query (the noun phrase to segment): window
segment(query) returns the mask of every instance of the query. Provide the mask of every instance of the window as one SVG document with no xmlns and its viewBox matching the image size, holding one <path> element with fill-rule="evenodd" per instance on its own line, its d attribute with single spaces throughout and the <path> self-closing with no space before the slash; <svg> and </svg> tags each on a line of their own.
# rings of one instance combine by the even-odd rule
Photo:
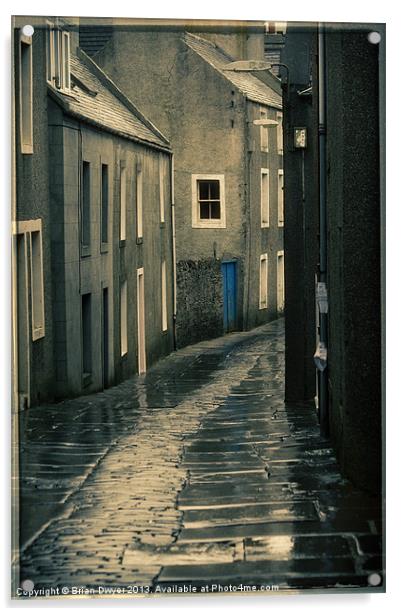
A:
<svg viewBox="0 0 402 616">
<path fill-rule="evenodd" d="M 284 180 L 283 169 L 279 169 L 278 172 L 278 226 L 283 228 L 284 222 Z"/>
<path fill-rule="evenodd" d="M 260 128 L 260 148 L 262 152 L 268 152 L 269 150 L 268 126 L 261 125 Z M 268 117 L 267 109 L 263 107 L 260 107 L 260 119 L 267 119 Z"/>
<path fill-rule="evenodd" d="M 81 312 L 82 326 L 82 370 L 84 379 L 90 376 L 92 372 L 92 342 L 91 319 L 91 293 L 81 295 L 81 304 L 82 308 Z"/>
<path fill-rule="evenodd" d="M 216 175 L 208 174 L 206 175 L 192 175 L 192 217 L 193 227 L 198 228 L 226 228 L 225 208 L 224 175 Z"/>
<path fill-rule="evenodd" d="M 32 68 L 32 37 L 21 35 L 20 40 L 19 75 L 20 121 L 20 130 L 21 152 L 24 154 L 33 154 L 33 91 Z"/>
<path fill-rule="evenodd" d="M 102 164 L 101 167 L 101 240 L 102 244 L 108 243 L 108 230 L 109 208 L 109 187 L 108 164 Z"/>
<path fill-rule="evenodd" d="M 82 246 L 89 249 L 91 236 L 90 230 L 91 218 L 91 189 L 90 185 L 91 181 L 91 172 L 90 163 L 86 161 L 83 161 L 82 168 L 82 182 L 81 225 L 81 240 Z"/>
<path fill-rule="evenodd" d="M 120 293 L 120 341 L 121 355 L 122 357 L 127 354 L 128 350 L 127 319 L 127 281 L 124 281 L 121 286 Z"/>
<path fill-rule="evenodd" d="M 32 329 L 32 338 L 34 341 L 44 336 L 45 325 L 44 320 L 44 296 L 43 273 L 42 237 L 40 230 L 30 232 L 31 271 L 31 307 Z"/>
<path fill-rule="evenodd" d="M 124 162 L 121 162 L 120 167 L 120 241 L 125 241 L 126 239 L 127 208 L 126 199 L 126 167 Z"/>
<path fill-rule="evenodd" d="M 283 115 L 281 112 L 277 112 L 277 123 L 278 121 L 277 130 L 277 144 L 278 154 L 283 154 Z"/>
<path fill-rule="evenodd" d="M 21 290 L 25 307 L 25 315 L 28 311 L 28 300 L 30 297 L 31 309 L 31 318 L 32 340 L 34 341 L 45 336 L 44 282 L 43 265 L 42 234 L 42 219 L 16 221 L 12 224 L 14 228 L 13 232 L 17 235 L 18 253 L 18 274 L 23 281 L 23 290 Z M 23 326 L 26 327 L 26 336 L 28 336 L 28 322 Z M 21 263 L 19 259 L 21 256 Z"/>
<path fill-rule="evenodd" d="M 166 263 L 165 259 L 162 263 L 161 272 L 161 288 L 162 310 L 162 331 L 166 331 L 168 329 L 167 322 L 167 291 L 166 268 Z"/>
<path fill-rule="evenodd" d="M 260 286 L 259 309 L 266 309 L 268 306 L 268 258 L 267 253 L 260 256 Z"/>
<path fill-rule="evenodd" d="M 60 70 L 61 81 L 60 88 L 63 89 L 69 90 L 71 85 L 70 80 L 70 33 L 63 31 L 62 34 L 61 57 L 61 72 Z"/>
<path fill-rule="evenodd" d="M 277 254 L 277 312 L 283 312 L 284 308 L 285 296 L 285 291 L 284 268 L 284 251 L 279 251 Z"/>
<path fill-rule="evenodd" d="M 141 239 L 143 236 L 143 179 L 142 164 L 138 160 L 136 168 L 136 203 L 137 225 L 137 239 Z"/>
<path fill-rule="evenodd" d="M 163 223 L 165 222 L 165 189 L 166 167 L 166 160 L 163 154 L 159 154 L 159 191 L 160 213 L 160 222 Z"/>
<path fill-rule="evenodd" d="M 53 86 L 58 89 L 65 90 L 69 90 L 71 86 L 70 67 L 70 33 L 55 27 L 53 23 L 47 22 L 46 45 L 46 55 L 47 65 L 46 69 L 47 81 Z"/>
<path fill-rule="evenodd" d="M 261 227 L 269 227 L 269 169 L 261 169 Z"/>
</svg>

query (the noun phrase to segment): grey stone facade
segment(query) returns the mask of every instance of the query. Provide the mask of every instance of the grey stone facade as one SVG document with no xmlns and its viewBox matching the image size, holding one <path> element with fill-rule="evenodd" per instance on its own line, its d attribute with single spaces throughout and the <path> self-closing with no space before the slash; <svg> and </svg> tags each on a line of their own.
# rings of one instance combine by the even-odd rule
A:
<svg viewBox="0 0 402 616">
<path fill-rule="evenodd" d="M 169 137 L 174 153 L 175 219 L 176 223 L 178 296 L 177 300 L 177 337 L 179 346 L 225 332 L 225 317 L 219 307 L 225 292 L 223 278 L 216 273 L 227 261 L 236 263 L 236 306 L 235 329 L 248 329 L 277 317 L 277 253 L 283 249 L 283 228 L 278 226 L 278 169 L 282 168 L 282 155 L 278 153 L 276 126 L 269 127 L 269 152 L 262 152 L 260 145 L 260 126 L 252 124 L 254 120 L 260 119 L 262 107 L 268 119 L 275 121 L 281 108 L 280 83 L 274 79 L 275 89 L 264 84 L 252 74 L 224 72 L 224 66 L 239 57 L 263 59 L 264 30 L 260 28 L 247 37 L 245 32 L 209 30 L 198 35 L 185 33 L 184 27 L 155 28 L 128 25 L 114 28 L 113 34 L 103 49 L 94 56 L 96 60 L 160 128 Z M 222 178 L 225 194 L 226 223 L 224 228 L 201 228 L 193 225 L 193 176 L 217 174 Z M 261 229 L 261 168 L 269 169 L 270 226 Z M 263 253 L 268 255 L 268 304 L 260 309 L 259 300 L 260 276 L 260 257 Z M 87 40 L 88 32 L 86 27 L 83 41 Z M 195 291 L 198 285 L 201 290 L 201 296 Z"/>
<path fill-rule="evenodd" d="M 64 398 L 103 389 L 137 373 L 139 368 L 138 274 L 143 273 L 144 340 L 146 365 L 171 352 L 174 346 L 173 300 L 174 296 L 172 216 L 171 211 L 171 151 L 168 141 L 124 96 L 98 67 L 77 48 L 78 32 L 70 32 L 70 53 L 71 87 L 62 89 L 47 82 L 46 43 L 47 31 L 38 17 L 32 39 L 33 143 L 32 153 L 23 153 L 20 141 L 20 36 L 17 22 L 15 30 L 15 89 L 16 93 L 14 251 L 16 301 L 15 322 L 15 373 L 16 405 L 22 407 L 57 398 Z M 42 246 L 42 263 L 43 297 L 39 292 L 35 271 L 33 240 L 39 233 Z M 43 306 L 44 323 L 36 334 L 34 310 Z M 142 233 L 138 234 L 140 181 L 142 210 Z M 70 23 L 60 24 L 61 32 L 68 32 Z M 124 239 L 121 230 L 123 215 L 125 222 Z M 88 180 L 84 176 L 84 164 L 88 169 Z"/>
<path fill-rule="evenodd" d="M 321 51 L 324 69 L 321 84 L 318 78 L 318 24 L 288 27 L 283 57 L 293 78 L 288 105 L 284 109 L 287 138 L 285 153 L 286 225 L 285 244 L 287 259 L 286 286 L 286 395 L 288 400 L 310 400 L 317 392 L 322 426 L 333 441 L 343 472 L 358 486 L 377 494 L 381 492 L 383 427 L 381 358 L 382 330 L 381 265 L 383 248 L 381 242 L 383 224 L 380 188 L 383 161 L 379 155 L 384 128 L 380 114 L 384 93 L 380 85 L 384 68 L 384 56 L 380 46 L 371 44 L 366 36 L 374 29 L 385 35 L 384 28 L 378 24 L 330 25 L 326 27 Z M 325 95 L 326 121 L 320 130 L 326 141 L 320 155 L 324 166 L 321 200 L 324 208 L 320 215 L 318 94 L 320 85 Z M 320 271 L 324 273 L 328 291 L 328 312 L 318 324 L 315 297 L 315 282 Z M 313 354 L 318 338 L 325 343 L 328 353 L 326 369 L 319 376 L 320 388 L 315 390 Z M 303 152 L 295 150 L 292 143 L 293 129 L 297 126 L 308 127 L 307 149 Z M 300 172 L 302 159 L 304 163 L 304 179 Z"/>
</svg>

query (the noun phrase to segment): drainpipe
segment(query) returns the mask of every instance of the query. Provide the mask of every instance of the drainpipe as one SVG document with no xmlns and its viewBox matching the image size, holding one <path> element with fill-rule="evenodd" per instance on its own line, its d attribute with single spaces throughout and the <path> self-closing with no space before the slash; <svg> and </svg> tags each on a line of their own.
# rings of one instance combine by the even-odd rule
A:
<svg viewBox="0 0 402 616">
<path fill-rule="evenodd" d="M 170 184 L 171 206 L 172 243 L 172 250 L 173 272 L 173 347 L 176 352 L 177 349 L 176 327 L 177 313 L 177 285 L 176 262 L 176 242 L 175 219 L 175 202 L 174 179 L 174 154 L 171 154 L 170 165 Z"/>
<path fill-rule="evenodd" d="M 327 313 L 328 309 L 327 292 L 327 165 L 326 101 L 327 91 L 326 84 L 325 31 L 324 24 L 319 24 L 318 37 L 318 114 L 319 162 L 319 265 L 317 297 L 319 310 L 319 323 L 318 327 L 319 343 L 316 353 L 315 358 L 319 373 L 319 417 L 321 434 L 327 438 L 329 431 L 328 404 L 328 376 L 327 359 L 328 337 L 328 320 Z"/>
</svg>

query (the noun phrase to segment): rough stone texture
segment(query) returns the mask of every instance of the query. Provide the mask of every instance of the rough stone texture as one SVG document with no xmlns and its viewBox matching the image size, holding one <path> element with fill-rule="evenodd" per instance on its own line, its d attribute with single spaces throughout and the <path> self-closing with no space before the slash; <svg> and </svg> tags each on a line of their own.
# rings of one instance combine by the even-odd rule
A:
<svg viewBox="0 0 402 616">
<path fill-rule="evenodd" d="M 329 396 L 328 405 L 330 436 L 345 474 L 364 489 L 379 493 L 381 489 L 382 464 L 381 373 L 381 235 L 379 117 L 379 46 L 368 43 L 367 34 L 374 29 L 374 24 L 329 25 L 326 34 L 327 101 L 327 231 L 328 247 L 327 261 L 329 310 L 328 371 Z M 292 151 L 290 134 L 285 158 L 286 218 L 285 244 L 286 256 L 286 397 L 288 401 L 311 399 L 315 392 L 314 367 L 312 357 L 316 343 L 314 281 L 319 259 L 317 237 L 319 196 L 318 177 L 317 60 L 317 32 L 314 24 L 308 28 L 304 25 L 289 28 L 286 37 L 284 61 L 289 65 L 294 85 L 290 100 L 284 111 L 287 125 L 291 128 L 298 125 L 308 127 L 308 146 L 305 152 L 305 200 L 303 208 L 301 175 L 302 165 L 302 152 Z M 308 85 L 310 76 L 312 70 L 312 102 L 296 95 L 295 91 Z M 384 34 L 382 25 L 377 28 Z"/>
<path fill-rule="evenodd" d="M 356 30 L 328 33 L 328 163 L 330 170 L 328 177 L 328 245 L 330 310 L 329 315 L 329 366 L 330 428 L 343 470 L 353 481 L 375 492 L 381 491 L 381 438 L 382 430 L 381 407 L 381 223 L 379 174 L 378 73 L 378 45 L 370 44 L 366 35 L 374 28 L 372 24 Z M 356 77 L 353 82 L 348 78 L 352 70 Z"/>
<path fill-rule="evenodd" d="M 223 307 L 221 266 L 220 261 L 211 259 L 194 261 L 181 261 L 177 263 L 177 296 L 178 312 L 177 316 L 178 322 L 176 333 L 178 347 L 204 339 L 217 337 L 223 333 L 223 328 L 222 305 Z"/>
<path fill-rule="evenodd" d="M 21 428 L 23 448 L 21 478 L 22 516 L 36 518 L 36 527 L 31 529 L 21 556 L 20 580 L 33 579 L 36 589 L 77 586 L 99 592 L 99 585 L 130 594 L 130 587 L 138 585 L 140 593 L 180 592 L 189 583 L 200 592 L 203 585 L 222 584 L 265 584 L 283 591 L 298 589 L 350 589 L 383 590 L 384 585 L 369 587 L 368 576 L 372 571 L 382 576 L 381 547 L 381 513 L 376 500 L 364 496 L 340 476 L 330 444 L 320 437 L 315 412 L 308 406 L 286 406 L 283 401 L 283 323 L 279 321 L 248 333 L 230 335 L 183 349 L 158 363 L 145 378 L 135 378 L 105 392 L 27 413 Z M 59 511 L 44 509 L 59 500 Z"/>
</svg>

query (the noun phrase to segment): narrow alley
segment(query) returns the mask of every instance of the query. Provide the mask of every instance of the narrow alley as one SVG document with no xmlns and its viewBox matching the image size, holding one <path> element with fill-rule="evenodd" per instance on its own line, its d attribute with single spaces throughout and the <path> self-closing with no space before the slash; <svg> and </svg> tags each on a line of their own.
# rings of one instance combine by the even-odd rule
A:
<svg viewBox="0 0 402 616">
<path fill-rule="evenodd" d="M 181 349 L 151 367 L 147 373 L 100 393 L 24 411 L 20 415 L 20 528 L 22 543 L 19 580 L 21 588 L 56 589 L 55 594 L 115 593 L 134 594 L 184 592 L 189 584 L 194 592 L 227 590 L 229 585 L 254 585 L 274 590 L 353 588 L 381 589 L 382 579 L 380 512 L 372 500 L 341 477 L 330 443 L 321 437 L 314 407 L 284 404 L 284 321 L 280 319 L 249 332 L 236 333 Z"/>
</svg>

